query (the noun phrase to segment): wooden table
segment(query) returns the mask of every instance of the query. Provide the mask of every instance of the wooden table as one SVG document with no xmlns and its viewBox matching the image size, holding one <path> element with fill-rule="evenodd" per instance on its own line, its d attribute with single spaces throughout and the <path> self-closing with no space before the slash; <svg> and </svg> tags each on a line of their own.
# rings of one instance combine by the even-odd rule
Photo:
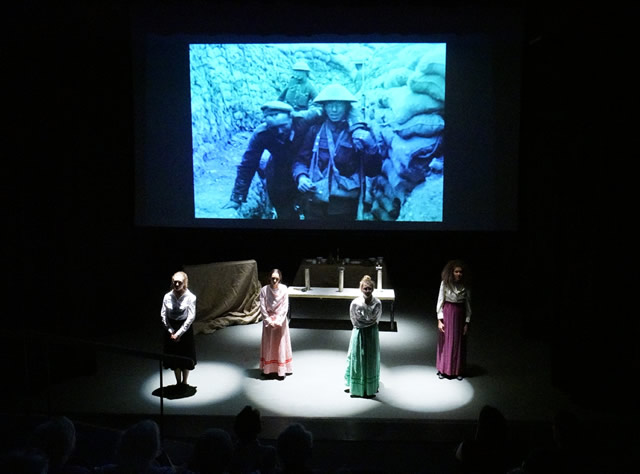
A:
<svg viewBox="0 0 640 474">
<path fill-rule="evenodd" d="M 305 290 L 304 285 L 303 287 L 295 286 L 290 286 L 288 290 L 290 298 L 321 299 L 347 299 L 352 300 L 362 294 L 359 288 L 344 288 L 340 292 L 338 287 L 315 287 L 311 286 L 309 290 Z M 395 293 L 394 289 L 374 289 L 373 295 L 383 302 L 387 301 L 391 302 L 390 315 L 390 320 L 391 330 L 395 329 L 394 311 Z"/>
</svg>

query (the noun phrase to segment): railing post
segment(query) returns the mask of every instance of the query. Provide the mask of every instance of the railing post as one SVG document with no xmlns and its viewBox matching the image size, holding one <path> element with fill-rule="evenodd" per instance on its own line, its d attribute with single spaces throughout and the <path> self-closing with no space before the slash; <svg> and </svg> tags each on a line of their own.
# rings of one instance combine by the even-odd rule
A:
<svg viewBox="0 0 640 474">
<path fill-rule="evenodd" d="M 50 363 L 51 347 L 48 341 L 45 344 L 45 364 L 46 376 L 47 410 L 48 417 L 52 416 L 51 386 L 51 365 Z"/>
<path fill-rule="evenodd" d="M 163 426 L 164 420 L 163 416 L 164 408 L 164 398 L 163 375 L 163 362 L 161 357 L 159 360 L 160 388 L 160 424 L 159 422 L 160 428 L 161 436 L 164 437 L 164 424 Z"/>
<path fill-rule="evenodd" d="M 26 405 L 22 406 L 26 408 L 26 410 L 30 416 L 33 407 L 34 395 L 34 389 L 32 385 L 30 372 L 29 367 L 29 349 L 27 337 L 25 334 L 22 339 L 23 343 L 23 354 L 24 370 L 23 374 L 24 378 L 23 382 L 23 386 L 27 387 L 28 395 Z"/>
</svg>

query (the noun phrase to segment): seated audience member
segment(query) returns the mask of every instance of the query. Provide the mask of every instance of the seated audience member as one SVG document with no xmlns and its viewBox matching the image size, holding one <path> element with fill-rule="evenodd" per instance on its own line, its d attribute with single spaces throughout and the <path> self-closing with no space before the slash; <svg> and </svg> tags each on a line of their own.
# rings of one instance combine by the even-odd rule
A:
<svg viewBox="0 0 640 474">
<path fill-rule="evenodd" d="M 313 440 L 312 433 L 306 430 L 303 425 L 294 422 L 284 429 L 279 435 L 277 441 L 277 452 L 280 463 L 280 472 L 283 474 L 306 474 L 314 472 L 311 467 L 312 450 Z"/>
<path fill-rule="evenodd" d="M 587 428 L 584 424 L 574 413 L 566 410 L 558 410 L 553 419 L 553 438 L 556 449 L 558 450 L 561 461 L 567 470 L 571 471 L 587 473 L 600 471 L 596 466 L 596 461 L 595 457 L 591 455 L 592 451 L 587 443 L 592 439 L 588 436 Z"/>
<path fill-rule="evenodd" d="M 598 450 L 590 446 L 586 428 L 580 419 L 570 412 L 565 410 L 559 410 L 554 416 L 552 426 L 552 437 L 549 443 L 543 447 L 536 447 L 529 452 L 519 468 L 514 469 L 508 474 L 542 474 L 569 473 L 578 472 L 582 474 L 593 474 L 603 472 L 607 470 L 602 464 L 603 460 L 594 455 Z"/>
<path fill-rule="evenodd" d="M 258 471 L 262 474 L 274 473 L 277 463 L 276 449 L 272 446 L 262 444 L 258 438 L 258 436 L 262 429 L 260 414 L 259 410 L 247 405 L 238 414 L 235 419 L 234 429 L 237 440 L 234 449 L 234 453 L 229 470 L 231 474 L 248 474 Z"/>
<path fill-rule="evenodd" d="M 96 468 L 94 472 L 105 474 L 166 474 L 176 472 L 172 466 L 163 466 L 156 460 L 161 453 L 160 431 L 157 423 L 152 420 L 143 420 L 131 426 L 123 432 L 118 444 L 116 453 L 117 463 Z"/>
<path fill-rule="evenodd" d="M 0 455 L 0 472 L 4 474 L 48 474 L 48 461 L 44 452 L 34 448 L 23 448 L 14 450 Z"/>
<path fill-rule="evenodd" d="M 562 468 L 558 451 L 552 448 L 536 448 L 531 450 L 524 461 L 523 461 L 521 466 L 508 471 L 508 474 L 564 474 L 567 472 Z"/>
<path fill-rule="evenodd" d="M 233 444 L 230 436 L 225 430 L 214 428 L 207 430 L 196 440 L 191 458 L 188 464 L 188 470 L 185 472 L 191 472 L 197 474 L 223 474 L 229 472 L 228 467 L 233 454 Z"/>
<path fill-rule="evenodd" d="M 456 457 L 460 463 L 463 472 L 476 473 L 501 473 L 507 471 L 509 451 L 507 444 L 507 422 L 502 413 L 495 407 L 485 405 L 480 412 L 474 438 L 461 442 L 456 452 Z"/>
<path fill-rule="evenodd" d="M 34 445 L 48 456 L 49 466 L 48 474 L 83 474 L 91 472 L 88 468 L 70 463 L 69 461 L 75 449 L 76 441 L 76 431 L 73 422 L 67 417 L 61 416 L 49 420 L 37 426 L 34 432 Z"/>
</svg>

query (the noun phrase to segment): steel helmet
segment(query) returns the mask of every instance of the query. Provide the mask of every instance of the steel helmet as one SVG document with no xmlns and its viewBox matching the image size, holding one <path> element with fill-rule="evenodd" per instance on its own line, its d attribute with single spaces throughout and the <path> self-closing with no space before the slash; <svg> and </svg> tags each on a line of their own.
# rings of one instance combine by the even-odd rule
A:
<svg viewBox="0 0 640 474">
<path fill-rule="evenodd" d="M 297 61 L 297 62 L 293 64 L 292 69 L 294 70 L 310 72 L 311 71 L 309 67 L 305 62 L 301 61 Z"/>
<path fill-rule="evenodd" d="M 335 101 L 357 102 L 356 97 L 343 86 L 339 84 L 331 84 L 324 87 L 314 100 L 314 102 L 319 103 Z"/>
</svg>

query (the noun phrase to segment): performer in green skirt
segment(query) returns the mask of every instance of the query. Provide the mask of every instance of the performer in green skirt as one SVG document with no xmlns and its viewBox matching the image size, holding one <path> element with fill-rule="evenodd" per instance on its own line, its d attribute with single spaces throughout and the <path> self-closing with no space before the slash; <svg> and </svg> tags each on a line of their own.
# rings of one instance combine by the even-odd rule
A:
<svg viewBox="0 0 640 474">
<path fill-rule="evenodd" d="M 352 397 L 374 397 L 379 388 L 380 370 L 380 353 L 378 324 L 382 310 L 381 301 L 373 296 L 373 292 L 375 285 L 370 276 L 365 275 L 360 282 L 360 288 L 362 295 L 353 300 L 350 306 L 350 316 L 353 328 L 347 358 L 347 367 L 345 375 L 345 380 L 347 387 L 346 392 L 350 392 Z"/>
</svg>

